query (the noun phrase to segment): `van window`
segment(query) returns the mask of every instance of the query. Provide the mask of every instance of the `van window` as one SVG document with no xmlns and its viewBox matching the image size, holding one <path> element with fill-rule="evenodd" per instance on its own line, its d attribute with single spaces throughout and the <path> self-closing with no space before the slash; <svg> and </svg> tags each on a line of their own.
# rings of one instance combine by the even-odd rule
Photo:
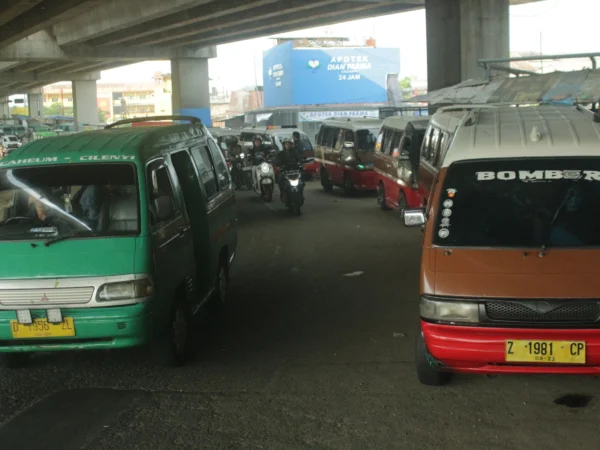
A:
<svg viewBox="0 0 600 450">
<path fill-rule="evenodd" d="M 148 195 L 150 201 L 151 219 L 151 224 L 152 226 L 170 221 L 175 218 L 176 204 L 174 192 L 168 172 L 168 168 L 164 165 L 164 161 L 162 159 L 148 165 L 146 172 Z M 156 217 L 156 204 L 158 199 L 169 199 L 172 206 L 173 214 L 163 218 L 161 222 L 158 221 Z"/>
<path fill-rule="evenodd" d="M 218 190 L 217 177 L 215 169 L 208 147 L 204 146 L 200 146 L 191 149 L 191 152 L 198 168 L 203 185 L 208 199 L 210 199 L 218 194 Z"/>
<path fill-rule="evenodd" d="M 325 128 L 324 137 L 324 141 L 323 145 L 330 148 L 335 148 L 336 145 L 338 140 L 339 133 L 340 129 L 331 127 L 327 127 Z"/>
<path fill-rule="evenodd" d="M 553 247 L 600 247 L 600 158 L 510 159 L 454 163 L 449 168 L 445 179 L 435 226 L 434 244 L 448 246 L 542 248 L 542 246 Z"/>
<path fill-rule="evenodd" d="M 128 235 L 137 235 L 139 231 L 139 196 L 137 187 L 135 167 L 130 164 L 70 164 L 68 165 L 19 168 L 0 170 L 0 209 L 4 209 L 0 217 L 0 240 L 51 239 L 70 235 L 85 237 Z"/>
<path fill-rule="evenodd" d="M 230 187 L 230 175 L 229 170 L 226 164 L 222 154 L 219 149 L 213 141 L 209 139 L 208 141 L 213 161 L 215 162 L 215 167 L 218 180 L 219 187 L 221 191 L 226 190 Z"/>
<path fill-rule="evenodd" d="M 377 135 L 379 131 L 378 129 L 367 129 L 365 130 L 359 130 L 356 132 L 357 138 L 358 149 L 370 152 L 374 151 L 377 139 Z"/>
</svg>

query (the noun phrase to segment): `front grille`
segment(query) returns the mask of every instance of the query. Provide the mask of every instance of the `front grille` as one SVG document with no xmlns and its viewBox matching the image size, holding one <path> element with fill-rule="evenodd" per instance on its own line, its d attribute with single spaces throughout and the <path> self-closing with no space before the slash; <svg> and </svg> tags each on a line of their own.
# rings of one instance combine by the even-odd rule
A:
<svg viewBox="0 0 600 450">
<path fill-rule="evenodd" d="M 600 302 L 594 301 L 571 301 L 573 300 L 561 301 L 552 300 L 550 301 L 489 301 L 485 303 L 485 307 L 486 313 L 489 319 L 497 321 L 524 322 L 564 322 L 591 323 L 597 321 L 600 316 Z"/>
<path fill-rule="evenodd" d="M 91 287 L 63 288 L 33 289 L 0 289 L 0 304 L 5 306 L 34 305 L 80 304 L 86 303 L 90 301 L 95 288 Z"/>
</svg>

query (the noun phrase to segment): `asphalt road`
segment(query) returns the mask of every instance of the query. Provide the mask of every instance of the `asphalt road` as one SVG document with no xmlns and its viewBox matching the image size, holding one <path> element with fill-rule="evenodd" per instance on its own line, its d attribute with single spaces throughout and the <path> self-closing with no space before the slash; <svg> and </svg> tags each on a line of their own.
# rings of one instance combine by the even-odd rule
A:
<svg viewBox="0 0 600 450">
<path fill-rule="evenodd" d="M 321 449 L 587 449 L 598 448 L 600 386 L 594 378 L 555 376 L 457 376 L 450 385 L 439 389 L 419 385 L 413 367 L 413 347 L 417 324 L 420 231 L 405 229 L 394 214 L 380 212 L 373 197 L 344 198 L 341 193 L 323 194 L 317 182 L 309 183 L 303 216 L 291 218 L 277 200 L 268 206 L 249 193 L 238 194 L 240 246 L 231 284 L 231 301 L 224 321 L 207 321 L 197 339 L 199 347 L 192 363 L 180 369 L 165 369 L 148 362 L 148 350 L 43 355 L 35 358 L 30 368 L 0 372 L 0 450 L 59 449 L 235 449 L 239 448 L 292 449 L 316 448 Z M 593 397 L 587 407 L 571 408 L 553 403 L 560 396 L 578 394 Z"/>
</svg>

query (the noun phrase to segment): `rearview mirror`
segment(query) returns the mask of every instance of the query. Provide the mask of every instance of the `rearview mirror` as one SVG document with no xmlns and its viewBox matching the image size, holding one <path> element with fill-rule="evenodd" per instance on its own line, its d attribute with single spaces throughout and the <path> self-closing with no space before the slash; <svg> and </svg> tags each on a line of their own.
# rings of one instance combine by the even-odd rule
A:
<svg viewBox="0 0 600 450">
<path fill-rule="evenodd" d="M 415 227 L 424 225 L 426 222 L 425 211 L 422 209 L 409 209 L 404 211 L 404 222 L 406 227 Z"/>
</svg>

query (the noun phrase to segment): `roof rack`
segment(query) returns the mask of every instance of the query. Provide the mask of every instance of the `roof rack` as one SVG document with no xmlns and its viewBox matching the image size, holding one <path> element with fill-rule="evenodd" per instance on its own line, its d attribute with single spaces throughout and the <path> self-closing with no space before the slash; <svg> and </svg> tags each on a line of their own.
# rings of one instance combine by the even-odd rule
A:
<svg viewBox="0 0 600 450">
<path fill-rule="evenodd" d="M 174 115 L 165 115 L 163 116 L 155 116 L 141 117 L 121 120 L 105 126 L 104 129 L 110 129 L 121 125 L 133 123 L 153 121 L 164 120 L 186 120 L 193 124 L 200 124 L 202 123 L 200 119 L 196 117 L 192 116 Z"/>
</svg>

